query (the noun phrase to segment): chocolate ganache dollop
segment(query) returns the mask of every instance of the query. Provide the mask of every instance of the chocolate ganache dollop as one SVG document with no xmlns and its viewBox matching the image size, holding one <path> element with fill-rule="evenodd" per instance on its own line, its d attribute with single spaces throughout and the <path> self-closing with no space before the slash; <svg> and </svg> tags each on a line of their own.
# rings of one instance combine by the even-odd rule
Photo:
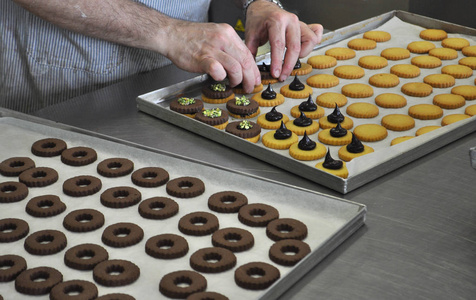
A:
<svg viewBox="0 0 476 300">
<path fill-rule="evenodd" d="M 264 99 L 269 100 L 276 99 L 277 95 L 277 94 L 273 89 L 271 86 L 271 84 L 268 84 L 268 86 L 266 90 L 261 93 L 261 97 Z"/>
<path fill-rule="evenodd" d="M 301 68 L 301 63 L 299 59 L 298 59 L 293 69 L 297 69 Z"/>
<path fill-rule="evenodd" d="M 304 90 L 305 86 L 299 79 L 298 80 L 297 74 L 294 79 L 289 86 L 289 89 L 292 90 L 297 91 Z"/>
<path fill-rule="evenodd" d="M 266 113 L 265 118 L 268 121 L 273 122 L 281 120 L 283 118 L 283 114 L 281 113 L 276 110 L 276 106 L 274 106 L 271 110 L 270 112 Z"/>
<path fill-rule="evenodd" d="M 308 151 L 312 150 L 316 148 L 316 142 L 313 141 L 308 137 L 307 132 L 305 132 L 302 138 L 299 142 L 298 144 L 298 148 L 302 150 Z"/>
<path fill-rule="evenodd" d="M 339 108 L 336 103 L 334 111 L 329 115 L 327 116 L 327 120 L 332 123 L 334 123 L 343 122 L 345 117 L 342 114 Z"/>
<path fill-rule="evenodd" d="M 338 122 L 336 126 L 336 127 L 330 129 L 330 135 L 333 137 L 342 137 L 346 135 L 347 133 L 347 129 L 343 128 L 340 124 L 340 122 Z"/>
<path fill-rule="evenodd" d="M 364 151 L 364 146 L 358 138 L 352 133 L 352 139 L 351 143 L 346 146 L 347 151 L 351 153 L 360 153 Z"/>
<path fill-rule="evenodd" d="M 274 135 L 274 138 L 278 140 L 282 140 L 290 138 L 292 135 L 292 131 L 286 128 L 286 127 L 283 121 L 281 121 L 281 125 L 279 129 L 277 129 Z"/>
<path fill-rule="evenodd" d="M 305 117 L 307 116 L 303 113 L 305 112 L 301 112 L 300 116 L 293 121 L 293 124 L 300 127 L 306 127 L 312 125 L 313 120 L 311 118 Z"/>
<path fill-rule="evenodd" d="M 330 154 L 330 150 L 328 148 L 328 150 L 325 157 L 325 161 L 323 162 L 323 166 L 324 168 L 336 170 L 342 168 L 343 166 L 343 162 L 339 160 L 334 160 Z"/>
<path fill-rule="evenodd" d="M 310 94 L 307 100 L 303 102 L 299 105 L 299 110 L 302 111 L 316 111 L 318 108 L 317 104 L 312 100 L 312 98 L 311 94 Z"/>
</svg>

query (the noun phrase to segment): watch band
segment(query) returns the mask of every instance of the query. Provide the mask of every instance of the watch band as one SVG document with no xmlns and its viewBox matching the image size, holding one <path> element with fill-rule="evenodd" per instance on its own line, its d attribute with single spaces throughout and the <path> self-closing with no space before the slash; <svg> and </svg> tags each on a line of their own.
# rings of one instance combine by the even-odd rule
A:
<svg viewBox="0 0 476 300">
<path fill-rule="evenodd" d="M 249 5 L 256 1 L 257 0 L 249 0 L 244 4 L 243 8 L 244 14 L 246 17 L 247 8 L 248 10 Z M 284 9 L 283 5 L 282 4 L 279 0 L 266 0 L 269 2 L 275 3 L 276 5 L 282 9 Z"/>
</svg>

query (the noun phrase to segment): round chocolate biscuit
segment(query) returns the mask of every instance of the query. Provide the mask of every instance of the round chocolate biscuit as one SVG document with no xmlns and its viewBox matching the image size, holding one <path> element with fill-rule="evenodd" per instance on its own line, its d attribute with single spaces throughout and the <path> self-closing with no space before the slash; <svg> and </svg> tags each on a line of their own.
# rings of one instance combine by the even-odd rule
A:
<svg viewBox="0 0 476 300">
<path fill-rule="evenodd" d="M 182 270 L 169 273 L 162 277 L 159 284 L 159 291 L 164 295 L 171 298 L 185 298 L 195 293 L 205 291 L 207 286 L 207 281 L 205 277 L 198 272 L 185 270 Z"/>
<path fill-rule="evenodd" d="M 4 255 L 0 256 L 0 282 L 6 282 L 14 280 L 17 276 L 27 268 L 27 263 L 25 259 L 18 255 L 9 254 L 11 255 Z"/>
<path fill-rule="evenodd" d="M 254 238 L 251 232 L 241 228 L 229 227 L 230 228 L 225 228 L 215 231 L 212 236 L 212 244 L 216 247 L 221 247 L 229 250 L 233 252 L 240 252 L 245 251 L 253 247 L 254 243 Z"/>
<path fill-rule="evenodd" d="M 93 272 L 93 278 L 95 282 L 104 286 L 111 287 L 128 285 L 133 283 L 139 278 L 140 274 L 140 268 L 132 262 L 125 260 L 107 260 L 100 263 L 94 267 Z"/>
<path fill-rule="evenodd" d="M 223 91 L 219 91 L 213 90 L 211 89 L 211 85 L 205 85 L 202 89 L 202 93 L 205 97 L 213 99 L 219 99 L 226 98 L 233 94 L 233 90 L 229 85 L 225 85 L 225 90 Z"/>
<path fill-rule="evenodd" d="M 128 247 L 134 245 L 138 243 L 142 240 L 144 236 L 144 232 L 141 227 L 133 223 L 122 222 L 120 223 L 113 224 L 105 228 L 102 235 L 102 242 L 107 245 L 115 248 L 119 248 Z"/>
<path fill-rule="evenodd" d="M 97 160 L 97 154 L 95 150 L 89 147 L 75 147 L 69 148 L 64 150 L 61 154 L 61 161 L 65 164 L 71 166 L 84 166 L 92 163 Z"/>
<path fill-rule="evenodd" d="M 295 219 L 287 218 L 280 219 L 276 219 L 267 224 L 266 233 L 269 238 L 275 241 L 286 239 L 294 239 L 301 240 L 307 237 L 308 230 L 306 225 L 300 221 Z"/>
<path fill-rule="evenodd" d="M 68 281 L 60 282 L 51 289 L 50 294 L 50 300 L 61 300 L 73 298 L 77 300 L 92 300 L 97 298 L 98 294 L 98 290 L 95 284 L 91 282 L 82 280 L 70 280 Z"/>
<path fill-rule="evenodd" d="M 103 205 L 110 208 L 124 208 L 132 206 L 140 202 L 141 198 L 141 193 L 136 189 L 132 187 L 124 186 L 116 187 L 110 188 L 103 192 L 100 197 L 100 200 Z"/>
<path fill-rule="evenodd" d="M 0 203 L 8 203 L 17 202 L 22 200 L 26 198 L 29 192 L 28 188 L 24 183 L 11 181 L 6 181 L 8 182 L 4 182 L 0 183 Z"/>
<path fill-rule="evenodd" d="M 0 174 L 4 176 L 18 176 L 24 171 L 35 167 L 35 163 L 31 158 L 25 157 L 12 157 L 1 162 L 0 165 Z"/>
<path fill-rule="evenodd" d="M 28 295 L 44 295 L 49 293 L 53 287 L 59 283 L 63 281 L 63 276 L 60 271 L 50 267 L 38 267 L 26 270 L 21 273 L 15 280 L 15 289 L 20 293 Z"/>
<path fill-rule="evenodd" d="M 234 121 L 236 122 L 231 122 L 226 126 L 225 131 L 229 133 L 245 139 L 247 139 L 258 136 L 261 132 L 261 126 L 258 124 L 254 122 L 250 122 L 251 127 L 247 129 L 243 129 L 240 127 L 241 121 Z"/>
<path fill-rule="evenodd" d="M 99 191 L 102 187 L 102 183 L 100 179 L 96 177 L 87 175 L 80 175 L 82 176 L 77 176 L 66 180 L 63 184 L 63 192 L 67 195 L 74 197 L 81 197 L 90 195 L 94 194 Z"/>
<path fill-rule="evenodd" d="M 42 218 L 54 216 L 60 214 L 66 210 L 66 205 L 62 202 L 58 196 L 54 195 L 44 195 L 38 196 L 30 199 L 26 206 L 25 210 L 29 215 Z"/>
<path fill-rule="evenodd" d="M 161 259 L 173 259 L 177 258 L 182 257 L 188 253 L 189 247 L 186 239 L 178 235 L 172 234 L 160 234 L 152 237 L 148 239 L 145 246 L 145 250 L 147 254 L 153 257 Z"/>
<path fill-rule="evenodd" d="M 134 163 L 130 160 L 126 158 L 110 158 L 104 160 L 97 165 L 97 172 L 101 175 L 105 177 L 111 177 L 109 178 L 125 176 L 129 174 L 133 171 L 134 167 Z"/>
<path fill-rule="evenodd" d="M 216 231 L 219 227 L 219 223 L 218 218 L 214 215 L 210 213 L 206 212 L 194 212 L 186 215 L 182 217 L 179 221 L 178 227 L 181 232 L 188 235 L 197 236 L 202 236 L 210 234 Z"/>
<path fill-rule="evenodd" d="M 177 112 L 181 114 L 194 114 L 202 110 L 204 106 L 203 102 L 199 99 L 194 99 L 193 103 L 190 102 L 192 101 L 187 101 L 186 105 L 181 104 L 179 101 L 180 97 L 171 101 L 169 106 L 171 110 Z"/>
<path fill-rule="evenodd" d="M 169 173 L 165 169 L 157 167 L 146 167 L 135 171 L 131 176 L 131 179 L 133 183 L 141 187 L 157 187 L 162 185 L 168 182 L 169 178 Z"/>
<path fill-rule="evenodd" d="M 211 210 L 222 213 L 237 213 L 242 206 L 248 204 L 248 198 L 243 194 L 238 192 L 232 191 L 225 191 L 219 192 L 214 194 L 209 197 L 208 202 L 208 206 Z"/>
<path fill-rule="evenodd" d="M 37 167 L 26 170 L 19 175 L 19 181 L 23 183 L 29 187 L 42 187 L 50 185 L 54 183 L 58 180 L 59 176 L 56 170 L 46 167 Z"/>
<path fill-rule="evenodd" d="M 35 142 L 33 144 L 31 147 L 31 151 L 34 155 L 42 157 L 51 157 L 60 155 L 67 147 L 67 146 L 66 142 L 60 139 L 54 138 L 45 138 L 47 139 L 42 139 Z"/>
<path fill-rule="evenodd" d="M 160 219 L 160 220 L 169 218 L 177 214 L 179 210 L 179 206 L 176 201 L 167 197 L 152 197 L 141 202 L 138 208 L 139 213 L 143 218 L 150 219 Z"/>
<path fill-rule="evenodd" d="M 66 251 L 64 257 L 64 263 L 69 267 L 78 270 L 92 270 L 98 264 L 103 261 L 107 260 L 109 257 L 107 250 L 100 245 L 92 244 L 87 243 L 78 245 L 71 248 Z"/>
<path fill-rule="evenodd" d="M 227 249 L 219 247 L 209 247 L 200 249 L 193 253 L 190 257 L 190 264 L 193 269 L 199 272 L 206 273 L 218 273 L 226 271 L 234 267 L 236 264 L 237 259 L 233 252 Z"/>
<path fill-rule="evenodd" d="M 293 266 L 303 259 L 307 255 L 311 252 L 311 250 L 308 244 L 302 241 L 294 239 L 284 239 L 286 240 L 281 240 L 275 243 L 270 247 L 269 254 L 270 259 L 274 262 L 280 265 L 287 266 Z"/>
<path fill-rule="evenodd" d="M 204 193 L 205 189 L 205 185 L 201 179 L 194 177 L 181 177 L 172 180 L 167 183 L 166 187 L 166 191 L 169 195 L 180 198 L 190 198 L 198 196 Z"/>
<path fill-rule="evenodd" d="M 13 218 L 0 219 L 0 243 L 8 243 L 16 241 L 21 239 L 26 236 L 29 232 L 29 226 L 27 222 L 21 219 Z"/>
<path fill-rule="evenodd" d="M 79 209 L 69 212 L 65 217 L 63 221 L 63 226 L 68 230 L 74 232 L 88 232 L 93 231 L 103 226 L 105 222 L 104 215 L 100 212 L 94 209 Z"/>
<path fill-rule="evenodd" d="M 41 255 L 41 256 L 54 254 L 60 252 L 65 248 L 67 244 L 67 240 L 65 235 L 63 232 L 56 230 L 40 230 L 30 235 L 25 239 L 24 246 L 25 250 L 29 253 L 33 255 Z"/>
<path fill-rule="evenodd" d="M 187 300 L 228 300 L 229 298 L 220 293 L 208 291 L 204 291 L 206 292 L 200 292 L 189 295 L 186 299 Z"/>
<path fill-rule="evenodd" d="M 127 294 L 119 293 L 113 293 L 109 294 L 103 295 L 95 299 L 98 300 L 135 300 L 135 298 Z"/>
<path fill-rule="evenodd" d="M 254 227 L 262 227 L 267 226 L 268 223 L 275 219 L 279 218 L 279 213 L 277 209 L 269 205 L 260 203 L 256 203 L 252 204 L 248 204 L 240 208 L 238 215 L 238 218 L 243 224 Z"/>
<path fill-rule="evenodd" d="M 237 268 L 235 271 L 235 281 L 237 285 L 245 289 L 256 290 L 262 290 L 267 288 L 271 286 L 274 282 L 280 278 L 280 273 L 278 269 L 272 265 L 267 263 L 261 262 L 251 262 Z"/>
</svg>

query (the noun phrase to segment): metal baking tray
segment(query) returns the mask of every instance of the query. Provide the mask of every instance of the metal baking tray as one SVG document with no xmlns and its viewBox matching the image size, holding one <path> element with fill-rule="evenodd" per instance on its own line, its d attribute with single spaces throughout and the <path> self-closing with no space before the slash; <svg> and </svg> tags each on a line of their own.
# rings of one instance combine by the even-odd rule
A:
<svg viewBox="0 0 476 300">
<path fill-rule="evenodd" d="M 366 143 L 372 146 L 377 145 L 379 150 L 374 153 L 355 159 L 347 164 L 350 174 L 346 180 L 315 168 L 314 165 L 321 160 L 310 162 L 304 162 L 296 160 L 289 156 L 286 150 L 272 150 L 262 145 L 261 141 L 255 144 L 246 141 L 227 133 L 223 130 L 219 130 L 169 110 L 169 102 L 179 96 L 200 97 L 202 87 L 208 79 L 208 75 L 201 75 L 183 82 L 142 95 L 136 99 L 139 110 L 198 134 L 291 172 L 344 194 L 349 192 L 427 154 L 464 136 L 476 130 L 476 118 L 471 118 L 434 131 L 404 143 L 390 147 L 390 138 L 385 139 L 385 145 L 374 143 Z M 325 52 L 327 46 L 345 45 L 347 40 L 365 32 L 388 24 L 390 20 L 397 18 L 406 24 L 430 28 L 441 28 L 452 34 L 476 36 L 476 29 L 469 28 L 401 11 L 392 11 L 370 19 L 324 34 L 323 41 L 308 57 Z M 366 75 L 362 80 L 368 79 L 369 75 L 378 72 L 388 72 L 391 65 L 389 60 L 389 66 L 381 70 L 366 70 Z M 414 135 L 416 129 L 404 132 L 389 132 L 389 136 Z M 399 92 L 402 84 L 411 81 L 422 81 L 423 75 L 415 79 L 406 79 L 400 78 L 400 83 L 397 87 Z M 338 90 L 326 89 L 314 89 L 313 100 L 320 93 L 329 91 L 340 92 L 340 83 Z M 287 99 L 284 105 L 294 106 L 305 100 Z M 436 92 L 434 88 L 434 93 L 424 99 L 418 99 L 419 103 L 430 103 Z M 273 85 L 274 90 L 278 91 L 282 85 L 290 83 L 292 77 L 284 82 Z M 474 75 L 465 81 L 458 80 L 458 84 L 474 84 Z M 258 63 L 269 60 L 269 53 L 257 58 Z M 332 157 L 337 158 L 338 147 L 330 146 Z M 278 105 L 278 111 L 289 114 L 288 106 L 282 109 Z M 355 126 L 365 121 L 353 118 Z M 381 92 L 395 92 L 388 89 L 381 89 L 373 87 Z M 224 105 L 211 105 L 205 103 L 206 107 L 224 107 Z M 378 125 L 384 109 L 380 108 L 381 113 L 377 118 Z M 438 89 L 439 93 L 445 92 L 449 93 L 449 89 Z M 416 121 L 418 123 L 436 125 L 436 123 Z M 464 112 L 464 107 L 453 112 L 460 113 Z M 261 108 L 262 114 L 271 108 Z M 333 110 L 325 108 L 327 116 Z M 317 141 L 317 133 L 310 137 Z M 347 64 L 347 61 L 339 61 L 338 64 Z M 409 41 L 404 38 L 405 48 Z M 359 100 L 349 98 L 349 102 Z M 398 63 L 410 63 L 406 60 Z M 431 71 L 422 69 L 422 73 Z M 371 100 L 379 93 L 375 92 Z M 308 58 L 304 58 L 300 61 L 305 62 Z M 434 122 L 441 122 L 440 118 Z M 403 109 L 407 110 L 410 104 Z M 377 48 L 379 52 L 383 48 Z M 341 81 L 352 82 L 341 79 Z M 470 100 L 467 105 L 472 104 Z M 263 130 L 262 135 L 267 131 Z M 396 28 L 404 32 L 401 28 Z"/>
<path fill-rule="evenodd" d="M 145 243 L 149 237 L 162 233 L 175 233 L 184 236 L 177 228 L 178 221 L 183 215 L 195 211 L 210 211 L 207 206 L 208 197 L 217 191 L 232 190 L 240 191 L 248 197 L 250 203 L 266 203 L 279 209 L 280 216 L 300 219 L 308 226 L 309 234 L 305 240 L 312 249 L 311 254 L 293 267 L 278 267 L 282 276 L 272 287 L 262 291 L 252 291 L 239 288 L 234 282 L 234 269 L 217 274 L 204 274 L 208 282 L 207 290 L 223 293 L 233 299 L 275 299 L 290 287 L 361 226 L 365 223 L 366 207 L 360 204 L 254 176 L 206 164 L 173 154 L 37 118 L 0 109 L 0 138 L 5 142 L 0 143 L 0 162 L 11 157 L 24 156 L 31 157 L 38 166 L 51 167 L 59 172 L 59 180 L 50 186 L 39 188 L 30 188 L 28 198 L 20 202 L 0 204 L 0 218 L 22 218 L 30 224 L 30 233 L 45 229 L 55 229 L 63 231 L 67 235 L 68 245 L 66 249 L 54 255 L 42 256 L 31 255 L 24 250 L 23 239 L 12 243 L 0 243 L 0 254 L 17 254 L 26 258 L 29 268 L 48 265 L 61 271 L 65 280 L 79 279 L 93 282 L 92 271 L 76 271 L 65 266 L 62 259 L 67 248 L 84 243 L 96 243 L 108 249 L 110 259 L 129 259 L 141 268 L 140 278 L 131 285 L 114 288 L 104 287 L 98 284 L 99 295 L 114 293 L 127 293 L 139 299 L 164 299 L 157 287 L 162 276 L 171 271 L 180 269 L 191 270 L 188 257 L 198 249 L 211 246 L 210 236 L 200 237 L 185 236 L 191 248 L 185 257 L 172 260 L 163 260 L 152 258 L 145 253 Z M 163 221 L 142 219 L 137 211 L 137 206 L 121 209 L 112 209 L 102 206 L 99 200 L 100 193 L 111 187 L 124 185 L 133 186 L 129 176 L 117 178 L 105 178 L 96 173 L 96 164 L 110 157 L 126 157 L 132 160 L 136 169 L 149 166 L 160 166 L 168 171 L 171 179 L 183 176 L 193 176 L 204 180 L 206 190 L 203 195 L 188 199 L 175 199 L 181 208 L 176 216 Z M 33 156 L 30 150 L 32 143 L 40 139 L 51 137 L 64 139 L 69 147 L 85 146 L 94 148 L 98 154 L 98 161 L 87 166 L 71 167 L 63 164 L 59 157 L 46 158 Z M 225 214 L 213 213 L 219 218 L 220 228 L 231 227 L 242 227 L 252 232 L 255 238 L 255 246 L 250 250 L 236 254 L 238 266 L 250 261 L 261 261 L 272 263 L 268 256 L 268 250 L 272 242 L 266 235 L 264 229 L 245 226 L 239 222 L 236 214 Z M 118 222 L 132 222 L 141 226 L 145 233 L 144 238 L 139 244 L 125 248 L 111 248 L 101 243 L 101 234 L 105 227 Z M 105 216 L 106 223 L 101 229 L 86 233 L 67 232 L 61 223 L 68 212 L 82 208 L 99 209 Z M 60 215 L 46 219 L 32 217 L 25 212 L 25 204 L 33 197 L 52 193 L 58 195 L 67 206 L 67 210 Z M 100 192 L 90 196 L 79 198 L 70 197 L 62 193 L 62 183 L 67 179 L 81 174 L 98 176 L 104 184 Z M 48 295 L 41 297 L 29 297 L 16 293 L 13 282 L 2 282 L 0 286 L 0 294 L 6 299 L 48 299 Z M 135 186 L 142 194 L 142 199 L 158 196 L 168 196 L 164 186 L 156 188 L 140 188 Z M 19 179 L 0 175 L 0 183 Z"/>
</svg>

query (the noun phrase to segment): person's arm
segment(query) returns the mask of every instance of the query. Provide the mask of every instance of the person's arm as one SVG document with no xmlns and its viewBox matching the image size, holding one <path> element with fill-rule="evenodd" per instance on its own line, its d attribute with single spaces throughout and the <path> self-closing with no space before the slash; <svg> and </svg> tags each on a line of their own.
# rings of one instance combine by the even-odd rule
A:
<svg viewBox="0 0 476 300">
<path fill-rule="evenodd" d="M 246 91 L 250 92 L 254 86 L 260 83 L 260 75 L 253 57 L 250 52 L 231 26 L 226 24 L 196 23 L 174 19 L 166 16 L 155 10 L 130 0 L 51 0 L 47 1 L 25 0 L 13 0 L 34 14 L 60 27 L 89 36 L 128 46 L 155 51 L 167 57 L 178 67 L 191 72 L 206 73 L 219 82 L 227 77 L 233 87 L 241 82 Z"/>
<path fill-rule="evenodd" d="M 269 41 L 271 49 L 271 72 L 272 76 L 282 81 L 286 79 L 290 74 L 298 58 L 308 55 L 312 50 L 321 40 L 323 32 L 323 27 L 319 24 L 312 24 L 308 25 L 300 21 L 296 15 L 285 11 L 276 4 L 267 0 L 256 0 L 248 6 L 246 13 L 245 38 L 245 43 L 255 57 L 258 47 Z M 243 5 L 248 2 L 245 0 L 237 0 Z"/>
</svg>

